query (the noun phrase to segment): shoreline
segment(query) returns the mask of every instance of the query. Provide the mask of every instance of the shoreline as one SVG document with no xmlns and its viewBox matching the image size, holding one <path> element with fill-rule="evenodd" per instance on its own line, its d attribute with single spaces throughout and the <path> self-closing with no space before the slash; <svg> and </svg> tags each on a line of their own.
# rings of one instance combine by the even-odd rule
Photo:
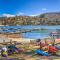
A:
<svg viewBox="0 0 60 60">
<path fill-rule="evenodd" d="M 0 38 L 0 43 L 3 43 L 5 39 L 5 42 L 11 42 L 15 41 L 19 43 L 28 43 L 33 42 L 34 43 L 38 40 L 34 39 L 24 38 L 19 37 L 21 38 Z M 50 44 L 54 41 L 53 40 L 47 39 L 46 40 L 44 39 L 40 41 L 45 44 L 46 41 L 48 43 L 46 44 Z M 60 37 L 59 39 L 55 39 L 55 44 L 59 44 L 60 42 Z"/>
</svg>

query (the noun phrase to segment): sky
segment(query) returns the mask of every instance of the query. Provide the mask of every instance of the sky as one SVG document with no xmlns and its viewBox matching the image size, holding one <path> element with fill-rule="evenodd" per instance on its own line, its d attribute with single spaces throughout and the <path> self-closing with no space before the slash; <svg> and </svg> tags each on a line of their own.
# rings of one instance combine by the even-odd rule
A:
<svg viewBox="0 0 60 60">
<path fill-rule="evenodd" d="M 17 15 L 26 15 L 33 16 L 37 15 L 48 12 L 60 12 L 60 0 L 0 0 L 0 16 L 9 16 L 7 17 L 12 16 L 10 17 Z"/>
</svg>

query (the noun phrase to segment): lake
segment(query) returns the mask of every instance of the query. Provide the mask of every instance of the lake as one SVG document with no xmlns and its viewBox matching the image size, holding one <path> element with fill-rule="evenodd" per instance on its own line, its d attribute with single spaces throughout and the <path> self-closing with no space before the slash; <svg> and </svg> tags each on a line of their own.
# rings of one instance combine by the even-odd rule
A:
<svg viewBox="0 0 60 60">
<path fill-rule="evenodd" d="M 60 25 L 53 26 L 49 26 L 39 25 L 35 26 L 31 25 L 28 25 L 24 26 L 0 26 L 0 32 L 4 33 L 2 32 L 7 33 L 19 31 L 26 29 L 27 30 L 28 29 L 32 30 L 30 29 L 40 29 L 38 30 L 32 31 L 30 32 L 22 33 L 25 39 L 26 38 L 31 38 L 36 39 L 40 38 L 40 39 L 44 38 L 49 37 L 50 33 L 54 31 L 60 30 Z"/>
</svg>

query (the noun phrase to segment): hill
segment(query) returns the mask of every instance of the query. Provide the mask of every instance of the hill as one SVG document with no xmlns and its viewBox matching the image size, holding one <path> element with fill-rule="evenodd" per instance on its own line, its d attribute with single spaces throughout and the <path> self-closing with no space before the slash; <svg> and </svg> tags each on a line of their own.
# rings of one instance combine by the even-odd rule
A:
<svg viewBox="0 0 60 60">
<path fill-rule="evenodd" d="M 37 16 L 32 16 L 34 17 L 30 16 L 21 16 L 9 17 L 0 17 L 0 25 L 60 25 L 60 12 L 49 12 L 51 13 L 47 13 L 41 14 Z"/>
</svg>

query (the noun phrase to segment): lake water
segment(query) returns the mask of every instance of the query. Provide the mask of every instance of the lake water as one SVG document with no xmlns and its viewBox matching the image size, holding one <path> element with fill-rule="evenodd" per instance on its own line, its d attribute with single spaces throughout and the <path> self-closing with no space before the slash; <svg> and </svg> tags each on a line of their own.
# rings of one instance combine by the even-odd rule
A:
<svg viewBox="0 0 60 60">
<path fill-rule="evenodd" d="M 54 31 L 60 30 L 60 25 L 54 26 L 43 26 L 39 25 L 35 26 L 29 25 L 25 25 L 27 26 L 0 26 L 0 32 L 4 33 L 2 32 L 7 33 L 19 31 L 24 29 L 28 30 L 26 29 L 41 29 L 39 30 L 32 31 L 30 32 L 22 33 L 25 39 L 26 38 L 31 38 L 35 39 L 42 38 L 40 39 L 47 37 L 49 37 L 50 33 Z"/>
</svg>

